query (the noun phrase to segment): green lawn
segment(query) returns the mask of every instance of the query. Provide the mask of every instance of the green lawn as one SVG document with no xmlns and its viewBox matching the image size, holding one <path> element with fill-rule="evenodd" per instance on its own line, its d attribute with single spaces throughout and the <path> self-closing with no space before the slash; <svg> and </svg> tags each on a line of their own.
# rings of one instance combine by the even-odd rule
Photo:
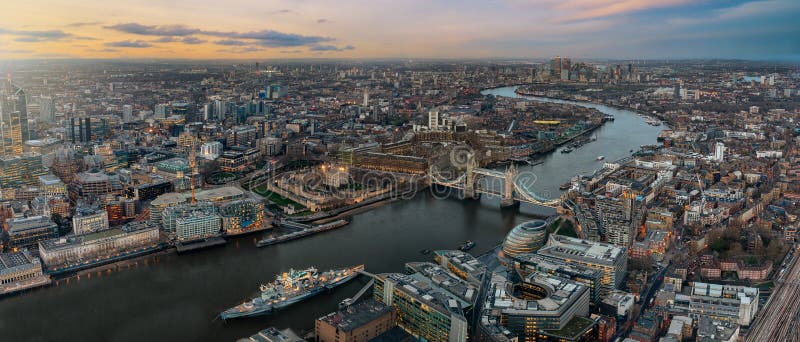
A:
<svg viewBox="0 0 800 342">
<path fill-rule="evenodd" d="M 574 226 L 571 221 L 558 218 L 549 225 L 547 229 L 549 233 L 555 233 L 559 235 L 577 238 L 578 236 Z"/>
<path fill-rule="evenodd" d="M 567 220 L 565 220 L 561 225 L 560 229 L 559 229 L 557 234 L 560 235 L 576 238 L 578 237 L 576 230 L 571 221 Z"/>
<path fill-rule="evenodd" d="M 296 210 L 304 210 L 306 207 L 296 202 L 272 192 L 267 189 L 266 185 L 261 185 L 253 189 L 253 193 L 254 192 L 264 197 L 271 202 L 277 205 L 282 206 L 292 206 Z"/>
<path fill-rule="evenodd" d="M 219 184 L 235 180 L 236 179 L 236 175 L 232 173 L 228 172 L 220 172 L 214 174 L 209 177 L 208 181 L 213 184 L 214 183 Z"/>
</svg>

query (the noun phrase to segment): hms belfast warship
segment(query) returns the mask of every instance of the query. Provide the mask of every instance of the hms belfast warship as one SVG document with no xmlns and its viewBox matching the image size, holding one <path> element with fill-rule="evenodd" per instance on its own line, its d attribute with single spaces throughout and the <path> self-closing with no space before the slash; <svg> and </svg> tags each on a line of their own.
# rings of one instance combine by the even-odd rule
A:
<svg viewBox="0 0 800 342">
<path fill-rule="evenodd" d="M 296 270 L 292 269 L 277 276 L 275 281 L 260 286 L 260 295 L 250 300 L 222 312 L 220 316 L 223 320 L 267 314 L 275 310 L 285 307 L 316 295 L 327 289 L 331 289 L 357 277 L 364 268 L 363 264 L 347 268 L 330 270 L 325 272 L 319 273 L 317 269 L 313 267 L 302 270 Z"/>
</svg>

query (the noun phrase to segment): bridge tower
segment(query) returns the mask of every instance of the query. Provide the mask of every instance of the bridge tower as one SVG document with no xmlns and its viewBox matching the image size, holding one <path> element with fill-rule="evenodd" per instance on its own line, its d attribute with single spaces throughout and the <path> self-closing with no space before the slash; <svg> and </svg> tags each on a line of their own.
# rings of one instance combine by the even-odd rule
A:
<svg viewBox="0 0 800 342">
<path fill-rule="evenodd" d="M 519 205 L 519 201 L 514 198 L 514 184 L 517 179 L 517 171 L 516 167 L 513 163 L 505 170 L 504 185 L 502 196 L 500 202 L 500 207 L 510 207 Z"/>
<path fill-rule="evenodd" d="M 465 180 L 463 194 L 464 199 L 472 199 L 476 198 L 475 185 L 475 175 L 474 171 L 475 165 L 475 159 L 474 154 L 470 153 L 467 160 L 466 167 Z"/>
</svg>

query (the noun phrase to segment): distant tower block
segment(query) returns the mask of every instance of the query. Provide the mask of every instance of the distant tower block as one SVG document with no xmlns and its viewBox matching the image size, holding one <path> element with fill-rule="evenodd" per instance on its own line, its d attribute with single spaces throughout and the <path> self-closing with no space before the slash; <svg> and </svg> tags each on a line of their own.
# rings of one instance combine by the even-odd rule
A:
<svg viewBox="0 0 800 342">
<path fill-rule="evenodd" d="M 439 111 L 436 109 L 431 109 L 428 114 L 428 126 L 430 130 L 438 130 L 439 126 Z"/>
<path fill-rule="evenodd" d="M 724 160 L 724 152 L 726 148 L 724 144 L 722 142 L 718 142 L 715 144 L 714 159 L 715 161 L 719 162 L 723 162 Z"/>
</svg>

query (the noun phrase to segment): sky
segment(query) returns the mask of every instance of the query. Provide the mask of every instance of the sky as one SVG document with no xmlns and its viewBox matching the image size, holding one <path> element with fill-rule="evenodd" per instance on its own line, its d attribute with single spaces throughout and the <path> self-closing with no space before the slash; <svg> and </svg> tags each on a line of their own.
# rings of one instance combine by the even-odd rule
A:
<svg viewBox="0 0 800 342">
<path fill-rule="evenodd" d="M 0 3 L 0 59 L 79 58 L 283 59 L 298 58 L 545 58 L 557 55 L 579 58 L 659 59 L 692 58 L 719 58 L 800 61 L 800 0 L 396 0 L 95 0 L 54 0 L 10 1 Z"/>
</svg>

